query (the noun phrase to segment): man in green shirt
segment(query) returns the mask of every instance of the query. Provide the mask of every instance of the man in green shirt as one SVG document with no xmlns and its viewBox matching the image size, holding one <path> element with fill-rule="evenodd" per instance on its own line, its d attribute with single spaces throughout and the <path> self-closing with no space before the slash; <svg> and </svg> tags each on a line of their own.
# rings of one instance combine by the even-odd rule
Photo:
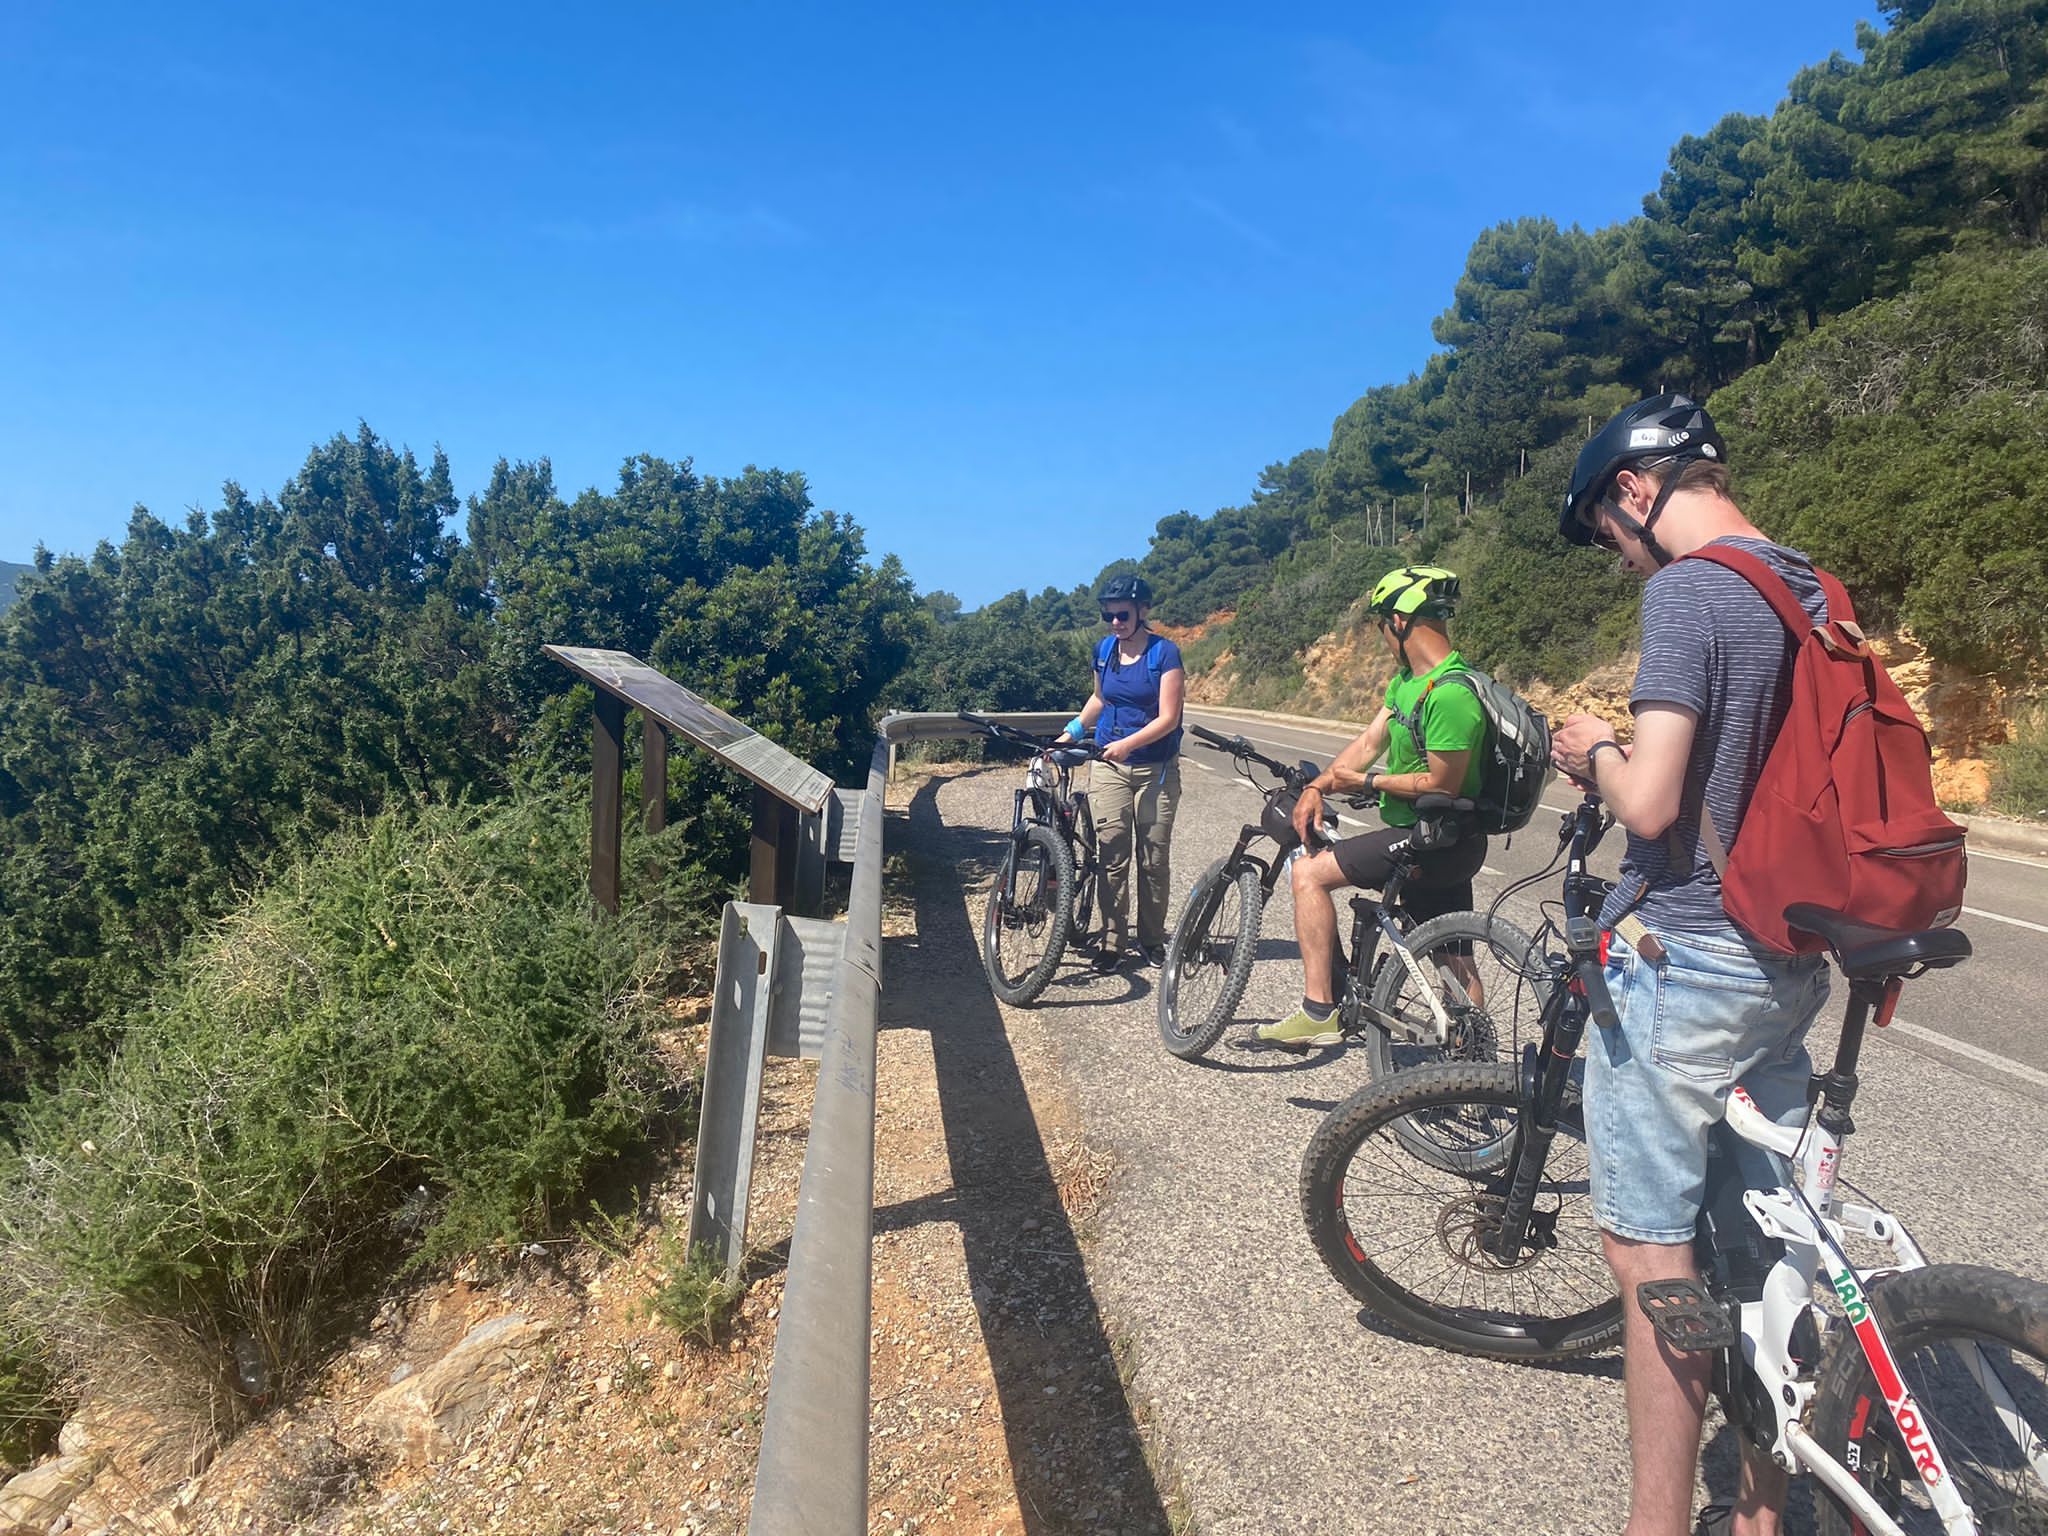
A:
<svg viewBox="0 0 2048 1536">
<path fill-rule="evenodd" d="M 1340 1044 L 1333 977 L 1337 930 L 1334 892 L 1341 887 L 1382 888 L 1420 820 L 1413 801 L 1424 793 L 1477 796 L 1487 719 L 1472 688 L 1437 685 L 1445 675 L 1464 667 L 1445 627 L 1459 596 L 1459 578 L 1444 567 L 1408 566 L 1386 574 L 1374 588 L 1368 603 L 1398 669 L 1388 686 L 1383 707 L 1361 734 L 1304 790 L 1294 812 L 1294 827 L 1305 843 L 1291 870 L 1295 929 L 1304 967 L 1303 1003 L 1291 1016 L 1256 1031 L 1262 1041 L 1297 1049 Z M 1472 879 L 1485 860 L 1487 842 L 1475 825 L 1441 817 L 1437 847 L 1416 854 L 1416 871 L 1402 889 L 1401 904 L 1417 921 L 1473 906 Z M 1383 829 L 1331 843 L 1320 834 L 1325 793 L 1378 792 Z M 1385 751 L 1385 768 L 1369 768 Z"/>
</svg>

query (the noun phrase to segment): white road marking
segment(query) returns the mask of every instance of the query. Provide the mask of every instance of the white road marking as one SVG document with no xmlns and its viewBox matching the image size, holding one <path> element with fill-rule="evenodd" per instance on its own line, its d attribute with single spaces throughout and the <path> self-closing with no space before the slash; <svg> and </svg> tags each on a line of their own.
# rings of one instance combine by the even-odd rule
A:
<svg viewBox="0 0 2048 1536">
<path fill-rule="evenodd" d="M 1951 1052 L 2018 1078 L 2039 1087 L 2048 1088 L 2048 1074 L 1998 1054 L 1895 1017 L 1888 1028 L 1912 1037 L 1930 1042 L 1945 1051 Z"/>
<path fill-rule="evenodd" d="M 2048 869 L 2048 860 L 2043 860 L 2035 857 L 1998 852 L 1971 847 L 1968 851 L 1970 859 L 1986 858 L 1998 861 L 2017 864 L 2038 869 Z"/>
<path fill-rule="evenodd" d="M 1191 756 L 1183 754 L 1183 759 L 1191 765 L 1206 772 L 1215 773 L 1220 770 Z"/>
<path fill-rule="evenodd" d="M 1961 909 L 1965 914 L 1989 919 L 2043 933 L 2048 933 L 2048 925 L 2017 918 L 1966 905 Z"/>
</svg>

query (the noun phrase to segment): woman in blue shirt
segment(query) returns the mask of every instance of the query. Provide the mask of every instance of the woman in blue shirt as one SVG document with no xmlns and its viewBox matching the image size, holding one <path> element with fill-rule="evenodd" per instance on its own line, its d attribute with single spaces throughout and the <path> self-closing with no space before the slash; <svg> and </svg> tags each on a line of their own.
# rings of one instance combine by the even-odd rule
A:
<svg viewBox="0 0 2048 1536">
<path fill-rule="evenodd" d="M 1110 939 L 1096 962 L 1098 969 L 1112 970 L 1127 956 L 1155 966 L 1163 961 L 1170 884 L 1169 841 L 1180 785 L 1178 766 L 1185 674 L 1178 646 L 1146 625 L 1153 594 L 1147 582 L 1135 575 L 1114 577 L 1098 593 L 1102 621 L 1111 631 L 1095 650 L 1095 691 L 1067 731 L 1077 738 L 1092 726 L 1104 758 L 1091 775 L 1091 798 L 1103 864 L 1105 913 Z M 1135 951 L 1129 944 L 1130 867 L 1134 849 L 1139 866 Z"/>
</svg>

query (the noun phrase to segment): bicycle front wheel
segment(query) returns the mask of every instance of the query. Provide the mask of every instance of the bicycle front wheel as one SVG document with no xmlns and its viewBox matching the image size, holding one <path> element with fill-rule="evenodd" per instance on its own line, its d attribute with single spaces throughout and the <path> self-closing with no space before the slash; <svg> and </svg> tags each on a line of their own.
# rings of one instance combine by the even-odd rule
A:
<svg viewBox="0 0 2048 1536">
<path fill-rule="evenodd" d="M 1841 1461 L 1910 1536 L 1943 1531 L 1915 1465 L 1914 1448 L 1930 1439 L 1985 1536 L 2044 1536 L 2048 1531 L 2048 1286 L 1992 1269 L 1953 1264 L 1931 1266 L 1881 1279 L 1867 1294 L 1924 1423 L 1924 1435 L 1902 1433 L 1853 1334 L 1843 1327 L 1824 1368 L 1812 1418 L 1822 1449 Z M 1828 1536 L 1849 1536 L 1863 1525 L 1830 1495 L 1819 1500 L 1819 1529 Z"/>
<path fill-rule="evenodd" d="M 1248 983 L 1260 934 L 1263 894 L 1256 870 L 1248 867 L 1233 873 L 1226 860 L 1218 860 L 1196 881 L 1167 947 L 1158 992 L 1158 1028 L 1165 1049 L 1181 1059 L 1195 1059 L 1211 1048 L 1229 1023 Z"/>
<path fill-rule="evenodd" d="M 1456 1064 L 1421 1067 L 1358 1091 L 1324 1118 L 1305 1155 L 1300 1183 L 1304 1219 L 1323 1263 L 1354 1297 L 1388 1323 L 1420 1340 L 1459 1352 L 1508 1361 L 1556 1360 L 1592 1353 L 1619 1338 L 1622 1306 L 1605 1263 L 1591 1205 L 1582 1119 L 1576 1091 L 1569 1091 L 1540 1183 L 1524 1252 L 1506 1263 L 1487 1250 L 1498 1228 L 1519 1106 L 1514 1064 Z M 1405 1143 L 1419 1129 L 1430 1137 L 1439 1154 L 1418 1159 Z"/>
<path fill-rule="evenodd" d="M 1535 1038 L 1543 993 L 1534 963 L 1534 942 L 1512 923 L 1475 912 L 1453 912 L 1426 921 L 1406 936 L 1407 947 L 1416 963 L 1412 972 L 1399 953 L 1388 953 L 1376 969 L 1366 1041 L 1369 1072 L 1376 1078 L 1390 1078 L 1395 1072 L 1446 1061 L 1480 1063 L 1517 1060 L 1521 1038 Z M 1442 1008 L 1449 1027 L 1439 1039 L 1439 1022 L 1432 1001 Z"/>
<path fill-rule="evenodd" d="M 1071 857 L 1065 843 L 1047 826 L 1031 822 L 1011 841 L 983 917 L 982 948 L 984 967 L 996 996 L 1008 1004 L 1025 1005 L 1035 1000 L 1047 986 L 1064 952 L 1071 915 L 1073 876 Z"/>
</svg>

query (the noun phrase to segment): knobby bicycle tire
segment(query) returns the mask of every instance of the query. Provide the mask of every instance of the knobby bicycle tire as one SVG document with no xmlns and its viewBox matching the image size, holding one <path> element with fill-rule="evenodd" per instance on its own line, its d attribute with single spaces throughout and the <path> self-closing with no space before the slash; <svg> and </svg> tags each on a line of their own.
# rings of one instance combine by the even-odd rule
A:
<svg viewBox="0 0 2048 1536">
<path fill-rule="evenodd" d="M 993 991 L 1002 1002 L 1022 1006 L 1033 1002 L 1049 983 L 1063 956 L 1072 912 L 1073 874 L 1071 855 L 1063 840 L 1049 827 L 1031 822 L 1010 842 L 985 911 L 982 929 L 982 959 Z M 1013 951 L 1016 964 L 1005 961 L 1006 947 Z"/>
<path fill-rule="evenodd" d="M 1535 941 L 1510 922 L 1475 912 L 1452 912 L 1428 920 L 1406 935 L 1406 944 L 1426 976 L 1436 978 L 1455 1033 L 1443 1046 L 1433 1039 L 1434 1016 L 1414 993 L 1414 981 L 1399 956 L 1388 952 L 1377 966 L 1371 1000 L 1375 1016 L 1367 1019 L 1367 1060 L 1371 1077 L 1385 1080 L 1400 1071 L 1447 1061 L 1484 1062 L 1516 1059 L 1525 1013 L 1532 1038 L 1542 996 L 1539 983 L 1530 978 Z M 1406 1017 L 1432 1032 L 1419 1042 L 1396 1041 L 1378 1017 Z M 1482 996 L 1476 1002 L 1448 968 L 1469 949 L 1473 967 L 1467 982 L 1478 980 Z"/>
<path fill-rule="evenodd" d="M 1196 1059 L 1211 1049 L 1228 1025 L 1248 983 L 1261 931 L 1263 893 L 1256 870 L 1248 866 L 1232 874 L 1225 860 L 1219 860 L 1198 878 L 1168 943 L 1158 991 L 1157 1015 L 1160 1038 L 1168 1051 L 1181 1059 Z M 1236 904 L 1236 927 L 1230 939 L 1217 938 L 1218 926 L 1228 929 L 1231 902 Z M 1214 981 L 1216 991 L 1209 993 L 1204 984 Z"/>
<path fill-rule="evenodd" d="M 1885 1277 L 1866 1293 L 1942 1457 L 1984 1536 L 2039 1536 L 2048 1530 L 2048 1490 L 1969 1367 L 1987 1366 L 2003 1384 L 2032 1439 L 2036 1458 L 2048 1442 L 2048 1286 L 1989 1268 L 1946 1263 Z M 1912 1462 L 1909 1439 L 1894 1421 L 1855 1336 L 1839 1324 L 1816 1393 L 1812 1424 L 1822 1448 L 1844 1464 L 1911 1536 L 1942 1531 Z M 1823 1536 L 1846 1536 L 1863 1528 L 1825 1488 L 1816 1505 Z"/>
<path fill-rule="evenodd" d="M 1576 1092 L 1568 1092 L 1537 1196 L 1535 1233 L 1550 1234 L 1514 1265 L 1501 1265 L 1480 1247 L 1500 1209 L 1499 1186 L 1519 1109 L 1515 1065 L 1458 1063 L 1416 1068 L 1384 1083 L 1369 1083 L 1326 1116 L 1304 1156 L 1300 1189 L 1304 1219 L 1323 1263 L 1354 1297 L 1397 1330 L 1450 1350 L 1505 1361 L 1557 1360 L 1590 1354 L 1619 1339 L 1622 1306 L 1602 1254 L 1586 1177 L 1586 1152 Z M 1446 1146 L 1463 1144 L 1461 1158 L 1418 1159 L 1407 1148 L 1402 1123 L 1425 1127 Z M 1455 1161 L 1482 1173 L 1444 1166 Z"/>
</svg>

